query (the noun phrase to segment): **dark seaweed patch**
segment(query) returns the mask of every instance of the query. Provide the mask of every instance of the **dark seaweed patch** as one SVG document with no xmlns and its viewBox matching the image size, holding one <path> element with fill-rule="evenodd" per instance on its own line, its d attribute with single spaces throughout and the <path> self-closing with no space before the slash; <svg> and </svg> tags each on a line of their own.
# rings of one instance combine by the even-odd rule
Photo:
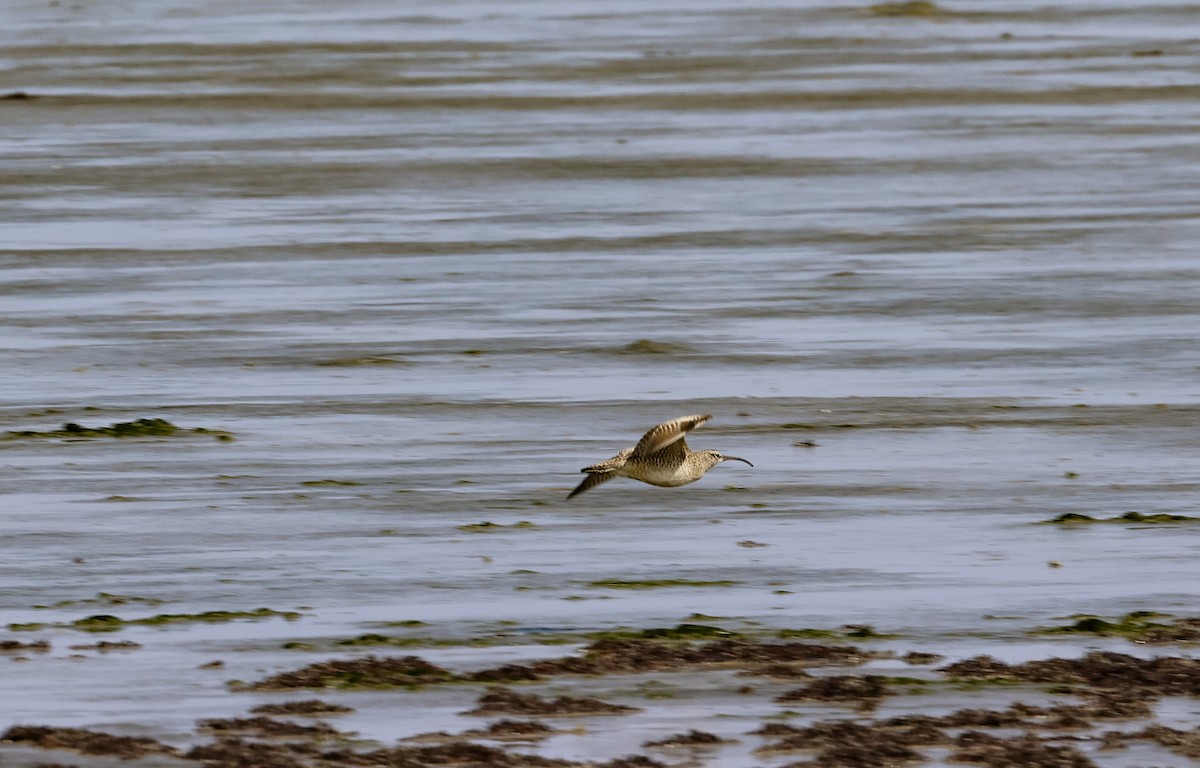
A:
<svg viewBox="0 0 1200 768">
<path fill-rule="evenodd" d="M 908 0 L 897 2 L 883 2 L 869 6 L 868 10 L 871 15 L 882 17 L 930 17 L 944 13 L 938 6 L 928 0 Z"/>
<path fill-rule="evenodd" d="M 530 716 L 571 716 L 625 714 L 640 711 L 638 708 L 609 703 L 595 698 L 560 696 L 554 699 L 547 699 L 534 694 L 522 694 L 503 687 L 491 688 L 478 700 L 476 708 L 463 714 L 486 716 L 501 714 L 510 714 Z"/>
<path fill-rule="evenodd" d="M 723 638 L 737 637 L 738 633 L 718 627 L 706 625 L 683 623 L 671 628 L 652 628 L 643 630 L 638 633 L 638 637 L 645 639 L 664 639 L 687 640 Z"/>
<path fill-rule="evenodd" d="M 598 764 L 597 768 L 669 768 L 666 764 L 645 756 L 639 755 L 630 755 L 621 758 L 617 758 L 606 762 Z"/>
<path fill-rule="evenodd" d="M 819 722 L 807 727 L 797 728 L 782 726 L 769 732 L 762 728 L 757 734 L 784 737 L 779 741 L 760 748 L 758 753 L 769 754 L 797 751 L 816 751 L 814 766 L 883 766 L 907 763 L 921 759 L 921 755 L 911 747 L 915 745 L 939 743 L 947 739 L 940 731 L 928 731 L 911 728 L 900 730 L 877 727 L 846 720 Z"/>
<path fill-rule="evenodd" d="M 363 658 L 340 660 L 336 659 L 312 664 L 295 671 L 281 673 L 242 687 L 243 690 L 272 690 L 302 688 L 375 688 L 398 687 L 411 688 L 430 684 L 452 682 L 461 679 L 454 674 L 417 656 L 383 657 L 368 656 Z"/>
<path fill-rule="evenodd" d="M 862 765 L 884 765 L 918 759 L 910 748 L 951 744 L 948 730 L 992 728 L 1057 731 L 1091 728 L 1091 719 L 1125 719 L 1149 717 L 1153 713 L 1145 698 L 1123 692 L 1087 690 L 1079 694 L 1085 699 L 1083 704 L 1042 707 L 1016 703 L 1003 710 L 963 709 L 944 716 L 904 715 L 878 721 L 861 722 L 846 720 L 823 721 L 804 727 L 778 723 L 765 724 L 753 734 L 779 740 L 760 748 L 760 752 L 770 754 L 802 750 L 818 752 L 817 766 Z M 1039 739 L 1026 735 L 1010 740 L 969 730 L 967 736 L 953 742 L 957 750 L 952 760 L 1000 766 L 1082 766 L 1075 752 L 1050 749 Z M 871 750 L 878 750 L 878 762 L 870 762 Z"/>
<path fill-rule="evenodd" d="M 337 641 L 337 646 L 403 646 L 428 644 L 428 641 L 423 642 L 421 638 L 405 638 L 375 633 L 366 633 L 356 637 Z"/>
<path fill-rule="evenodd" d="M 1027 734 L 1016 738 L 1006 739 L 987 734 L 972 731 L 960 735 L 954 742 L 955 748 L 948 760 L 954 762 L 982 764 L 994 768 L 1093 768 L 1096 764 L 1072 746 L 1048 744 L 1035 736 Z"/>
<path fill-rule="evenodd" d="M 1145 659 L 1114 652 L 1094 651 L 1079 659 L 1052 658 L 1010 665 L 985 655 L 971 658 L 942 667 L 939 671 L 951 678 L 961 680 L 1016 681 L 1046 683 L 1082 684 L 1097 688 L 1113 689 L 1152 695 L 1200 696 L 1200 660 L 1180 657 L 1160 657 Z"/>
<path fill-rule="evenodd" d="M 646 639 L 690 641 L 740 637 L 740 633 L 714 626 L 688 623 L 684 623 L 671 627 L 650 628 L 632 631 L 612 631 L 592 633 L 587 636 L 594 640 L 617 639 Z"/>
<path fill-rule="evenodd" d="M 1013 728 L 1053 730 L 1070 730 L 1092 728 L 1092 719 L 1130 719 L 1150 716 L 1152 710 L 1148 702 L 1142 699 L 1121 697 L 1109 698 L 1088 695 L 1089 703 L 1077 705 L 1059 705 L 1044 707 L 1015 703 L 1003 710 L 963 709 L 941 717 L 928 719 L 939 727 L 954 728 Z"/>
<path fill-rule="evenodd" d="M 330 738 L 340 735 L 337 730 L 324 723 L 302 724 L 279 720 L 264 716 L 250 718 L 214 718 L 201 720 L 197 723 L 199 730 L 219 735 L 246 734 L 261 737 L 283 737 Z"/>
<path fill-rule="evenodd" d="M 535 720 L 520 720 L 502 719 L 489 725 L 485 728 L 466 731 L 462 735 L 471 738 L 480 738 L 498 741 L 538 741 L 556 733 L 556 730 L 545 724 Z"/>
<path fill-rule="evenodd" d="M 259 608 L 251 611 L 231 611 L 219 610 L 190 614 L 160 614 L 142 619 L 130 620 L 124 623 L 152 626 L 157 625 L 192 622 L 211 623 L 220 623 L 244 619 L 260 619 L 277 617 L 290 621 L 295 621 L 302 617 L 302 613 L 295 611 L 282 611 L 266 608 Z"/>
<path fill-rule="evenodd" d="M 102 652 L 142 649 L 142 645 L 132 641 L 100 641 L 95 643 L 73 645 L 69 647 L 73 650 L 94 650 Z"/>
<path fill-rule="evenodd" d="M 781 639 L 829 639 L 838 637 L 838 633 L 832 630 L 817 629 L 811 628 L 804 628 L 794 629 L 786 628 L 776 631 L 775 636 Z"/>
<path fill-rule="evenodd" d="M 0 737 L 0 741 L 16 743 L 46 749 L 68 749 L 91 755 L 115 756 L 124 759 L 132 759 L 154 754 L 177 755 L 179 750 L 146 737 L 136 737 L 118 736 L 86 729 L 40 726 L 11 726 Z"/>
<path fill-rule="evenodd" d="M 718 746 L 736 742 L 732 740 L 722 738 L 712 733 L 692 729 L 685 733 L 673 735 L 662 739 L 644 742 L 642 746 L 647 748 L 708 747 Z"/>
<path fill-rule="evenodd" d="M 314 365 L 324 367 L 349 367 L 394 365 L 401 366 L 411 365 L 411 363 L 398 356 L 382 355 L 370 355 L 370 356 L 338 358 L 316 361 Z"/>
<path fill-rule="evenodd" d="M 223 441 L 232 440 L 234 436 L 230 432 L 205 428 L 181 428 L 164 419 L 154 418 L 144 418 L 129 422 L 117 422 L 105 427 L 86 427 L 74 422 L 65 423 L 61 429 L 40 431 L 34 430 L 7 431 L 0 438 L 6 440 L 31 439 L 83 439 L 108 438 L 176 437 L 190 435 L 200 435 L 211 436 Z"/>
<path fill-rule="evenodd" d="M 99 632 L 118 631 L 127 623 L 118 617 L 105 614 L 98 614 L 71 621 L 71 627 L 82 631 Z"/>
<path fill-rule="evenodd" d="M 464 768 L 565 768 L 582 765 L 567 761 L 509 752 L 494 747 L 463 741 L 454 741 L 449 743 L 426 746 L 402 746 L 366 752 L 341 751 L 324 753 L 321 757 L 324 763 L 331 765 L 377 766 L 389 768 L 428 768 L 432 766 L 460 766 Z"/>
<path fill-rule="evenodd" d="M 1111 620 L 1092 615 L 1072 615 L 1072 623 L 1062 626 L 1036 629 L 1033 634 L 1086 634 L 1104 636 L 1118 636 L 1145 643 L 1159 643 L 1190 642 L 1200 640 L 1200 618 L 1173 619 L 1165 623 L 1157 619 L 1171 618 L 1166 615 L 1148 611 L 1136 611 Z"/>
<path fill-rule="evenodd" d="M 776 701 L 783 703 L 801 701 L 844 702 L 853 703 L 864 709 L 870 709 L 877 705 L 883 697 L 892 695 L 896 692 L 888 687 L 885 678 L 875 675 L 856 676 L 845 675 L 816 678 L 803 687 L 791 690 L 777 697 Z"/>
<path fill-rule="evenodd" d="M 278 743 L 247 741 L 235 738 L 222 738 L 212 743 L 195 746 L 183 756 L 190 760 L 201 761 L 220 768 L 302 768 L 306 765 L 305 758 L 312 758 L 321 754 L 313 745 L 301 742 L 288 742 Z"/>
<path fill-rule="evenodd" d="M 630 343 L 618 349 L 618 353 L 628 355 L 673 355 L 691 353 L 693 349 L 683 344 L 659 341 L 644 338 Z"/>
<path fill-rule="evenodd" d="M 324 702 L 316 699 L 278 703 L 270 703 L 257 706 L 249 711 L 254 714 L 265 715 L 282 715 L 323 716 L 345 714 L 355 711 L 352 707 Z"/>
<path fill-rule="evenodd" d="M 518 671 L 532 675 L 530 679 L 560 675 L 594 675 L 675 670 L 711 665 L 756 667 L 768 664 L 816 664 L 855 665 L 863 662 L 872 655 L 851 646 L 832 646 L 804 643 L 765 643 L 736 638 L 724 639 L 698 645 L 652 639 L 614 638 L 597 641 L 586 647 L 583 655 L 537 661 L 522 665 L 505 665 L 511 675 Z M 469 679 L 483 679 L 492 669 L 473 674 Z"/>
<path fill-rule="evenodd" d="M 503 530 L 524 529 L 537 528 L 536 524 L 529 521 L 522 520 L 510 525 L 506 525 L 485 521 L 477 523 L 456 526 L 457 530 L 469 532 L 480 533 L 495 532 Z"/>
<path fill-rule="evenodd" d="M 51 650 L 51 646 L 49 642 L 45 640 L 41 640 L 29 642 L 25 642 L 14 640 L 0 640 L 0 652 L 18 652 L 27 651 L 43 653 Z"/>
<path fill-rule="evenodd" d="M 537 681 L 543 678 L 540 674 L 528 666 L 517 664 L 508 664 L 471 673 L 468 677 L 472 682 L 491 683 L 512 683 Z"/>
<path fill-rule="evenodd" d="M 1200 517 L 1162 513 L 1145 514 L 1134 511 L 1130 511 L 1118 516 L 1106 518 L 1100 518 L 1078 513 L 1065 513 L 1048 520 L 1042 521 L 1042 524 L 1068 525 L 1091 524 L 1169 524 L 1192 523 L 1200 522 Z"/>
<path fill-rule="evenodd" d="M 953 679 L 968 680 L 1014 680 L 1011 666 L 988 655 L 984 654 L 957 661 L 938 669 L 938 671 Z"/>
<path fill-rule="evenodd" d="M 881 633 L 875 630 L 871 625 L 859 624 L 849 624 L 842 627 L 842 631 L 847 638 L 858 639 L 889 639 L 899 637 L 899 635 Z"/>
<path fill-rule="evenodd" d="M 716 580 L 710 581 L 682 579 L 658 579 L 636 580 L 605 579 L 589 582 L 587 586 L 600 588 L 621 589 L 649 589 L 675 587 L 727 587 L 736 585 L 740 582 L 729 580 Z"/>
<path fill-rule="evenodd" d="M 98 614 L 75 620 L 68 625 L 77 630 L 93 632 L 104 632 L 117 631 L 130 625 L 151 626 L 196 622 L 203 623 L 220 623 L 245 619 L 261 619 L 279 617 L 291 621 L 301 618 L 302 614 L 295 611 L 282 611 L 266 608 L 260 608 L 252 611 L 229 611 L 219 610 L 190 614 L 161 614 L 139 619 L 122 619 L 114 615 Z"/>
<path fill-rule="evenodd" d="M 1157 743 L 1175 754 L 1194 760 L 1200 760 L 1200 728 L 1189 731 L 1183 731 L 1163 725 L 1152 725 L 1138 732 L 1118 735 L 1123 741 L 1134 740 L 1149 740 Z"/>
</svg>

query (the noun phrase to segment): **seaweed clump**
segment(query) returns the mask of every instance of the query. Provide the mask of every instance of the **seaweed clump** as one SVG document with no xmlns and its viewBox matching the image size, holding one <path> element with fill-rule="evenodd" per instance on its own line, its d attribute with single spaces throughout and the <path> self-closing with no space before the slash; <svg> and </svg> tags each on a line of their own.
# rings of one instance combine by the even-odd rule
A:
<svg viewBox="0 0 1200 768">
<path fill-rule="evenodd" d="M 590 697 L 578 697 L 560 696 L 554 699 L 548 699 L 532 694 L 521 694 L 503 687 L 490 688 L 478 701 L 476 708 L 463 714 L 486 716 L 501 714 L 511 714 L 531 716 L 566 716 L 624 714 L 640 711 L 637 707 L 614 704 Z"/>
<path fill-rule="evenodd" d="M 944 743 L 946 738 L 942 731 L 911 728 L 901 731 L 844 720 L 818 722 L 803 728 L 780 725 L 761 729 L 755 734 L 770 736 L 785 736 L 782 740 L 756 750 L 763 755 L 797 751 L 816 751 L 815 766 L 875 766 L 900 764 L 919 760 L 922 756 L 912 748 L 919 745 Z"/>
<path fill-rule="evenodd" d="M 708 625 L 689 623 L 682 623 L 672 627 L 658 627 L 628 632 L 599 632 L 588 636 L 599 640 L 606 639 L 645 639 L 691 641 L 741 637 L 738 632 Z"/>
<path fill-rule="evenodd" d="M 297 611 L 283 611 L 267 608 L 259 608 L 251 611 L 236 611 L 217 610 L 191 614 L 160 614 L 142 619 L 131 620 L 125 623 L 143 625 L 157 625 L 188 622 L 219 623 L 243 619 L 283 618 L 288 621 L 294 621 L 301 618 L 302 614 Z"/>
<path fill-rule="evenodd" d="M 1043 683 L 1081 684 L 1096 688 L 1117 690 L 1149 696 L 1200 696 L 1200 660 L 1180 657 L 1159 657 L 1144 659 L 1116 652 L 1094 651 L 1079 659 L 1052 658 L 1010 665 L 985 655 L 974 657 L 942 667 L 938 670 L 953 679 L 983 681 L 1017 681 Z"/>
<path fill-rule="evenodd" d="M 503 719 L 490 724 L 487 728 L 467 731 L 461 735 L 471 738 L 479 738 L 497 741 L 509 741 L 526 742 L 543 740 L 558 731 L 537 720 L 521 720 Z"/>
<path fill-rule="evenodd" d="M 0 640 L 0 652 L 14 652 L 27 651 L 43 653 L 52 650 L 49 641 L 41 640 L 29 642 L 25 642 L 14 640 Z"/>
<path fill-rule="evenodd" d="M 1067 625 L 1034 630 L 1035 634 L 1090 634 L 1102 636 L 1118 636 L 1139 642 L 1155 644 L 1200 641 L 1200 617 L 1176 619 L 1167 624 L 1154 619 L 1168 618 L 1163 614 L 1147 611 L 1135 611 L 1112 620 L 1093 615 L 1078 615 L 1070 617 L 1075 620 Z"/>
<path fill-rule="evenodd" d="M 725 739 L 711 733 L 694 729 L 690 729 L 687 733 L 677 734 L 661 739 L 644 742 L 642 746 L 647 748 L 706 747 L 718 746 L 723 744 L 736 743 L 732 740 Z"/>
<path fill-rule="evenodd" d="M 779 696 L 776 700 L 781 703 L 799 701 L 855 702 L 861 709 L 872 709 L 886 696 L 896 693 L 886 685 L 886 678 L 876 675 L 848 676 L 831 676 L 817 678 L 802 688 L 794 689 Z"/>
<path fill-rule="evenodd" d="M 468 532 L 479 533 L 495 532 L 503 530 L 537 528 L 536 524 L 526 520 L 522 520 L 510 525 L 499 524 L 487 521 L 456 526 L 457 530 Z"/>
<path fill-rule="evenodd" d="M 666 342 L 643 338 L 625 345 L 617 350 L 619 354 L 628 355 L 669 355 L 684 354 L 693 352 L 692 348 L 680 343 Z"/>
<path fill-rule="evenodd" d="M 459 740 L 434 745 L 389 747 L 367 751 L 344 749 L 322 751 L 310 743 L 245 741 L 233 737 L 192 748 L 184 757 L 199 761 L 218 766 L 252 766 L 256 768 L 302 768 L 316 764 L 326 765 L 377 766 L 389 768 L 422 768 L 426 766 L 457 766 L 461 768 L 585 768 L 658 768 L 663 764 L 640 756 L 613 760 L 606 763 L 581 763 L 504 751 L 496 747 Z"/>
<path fill-rule="evenodd" d="M 143 648 L 142 644 L 131 641 L 100 641 L 95 643 L 71 645 L 70 650 L 95 650 L 104 653 L 111 651 L 124 651 L 137 650 Z"/>
<path fill-rule="evenodd" d="M 816 766 L 869 766 L 897 764 L 921 759 L 912 748 L 924 746 L 954 746 L 952 761 L 980 763 L 1001 768 L 1081 768 L 1092 765 L 1077 750 L 1053 748 L 1029 732 L 1091 729 L 1091 719 L 1125 720 L 1152 717 L 1151 699 L 1143 693 L 1112 690 L 1073 692 L 1085 698 L 1082 704 L 1044 707 L 1015 703 L 1003 710 L 963 709 L 941 716 L 914 714 L 864 722 L 845 720 L 821 721 L 802 728 L 777 722 L 765 725 L 753 734 L 779 740 L 758 749 L 762 755 L 817 750 Z M 1186 744 L 1188 735 L 1148 730 L 1137 734 L 1117 734 L 1112 741 L 1124 738 L 1159 738 Z M 949 733 L 977 728 L 1023 729 L 1026 733 L 1014 738 L 1004 738 L 970 730 L 953 739 Z M 1195 742 L 1200 745 L 1200 733 Z"/>
<path fill-rule="evenodd" d="M 870 6 L 869 11 L 873 16 L 886 17 L 928 17 L 940 14 L 942 10 L 936 5 L 928 0 L 909 0 L 900 2 L 882 2 Z"/>
<path fill-rule="evenodd" d="M 72 621 L 69 626 L 77 630 L 93 632 L 105 632 L 118 631 L 129 625 L 150 626 L 192 622 L 211 623 L 220 623 L 244 619 L 259 619 L 279 617 L 292 622 L 302 617 L 301 613 L 294 611 L 281 611 L 268 608 L 261 608 L 250 611 L 235 611 L 217 610 L 191 614 L 161 614 L 139 619 L 123 619 L 115 615 L 99 614 L 88 616 Z"/>
<path fill-rule="evenodd" d="M 493 680 L 500 669 L 511 679 L 536 680 L 546 676 L 622 674 L 677 670 L 713 665 L 758 667 L 771 664 L 814 664 L 857 665 L 872 657 L 870 653 L 851 646 L 834 646 L 805 643 L 766 643 L 737 638 L 729 638 L 696 645 L 667 640 L 631 638 L 611 638 L 600 640 L 586 647 L 583 655 L 537 661 L 526 664 L 510 664 L 498 669 L 485 670 L 469 675 L 468 679 L 479 681 Z"/>
<path fill-rule="evenodd" d="M 248 741 L 236 738 L 221 738 L 214 742 L 198 745 L 189 750 L 184 756 L 188 760 L 201 761 L 214 766 L 242 766 L 258 768 L 302 768 L 306 764 L 305 760 L 320 756 L 320 751 L 312 745 L 304 742 L 270 742 Z"/>
<path fill-rule="evenodd" d="M 155 754 L 178 755 L 178 750 L 148 737 L 120 736 L 78 728 L 41 726 L 18 726 L 9 727 L 0 737 L 0 741 L 19 743 L 43 749 L 67 749 L 90 755 L 117 757 L 123 759 L 133 759 Z"/>
<path fill-rule="evenodd" d="M 40 431 L 32 430 L 8 431 L 3 434 L 2 439 L 8 440 L 25 439 L 79 439 L 112 438 L 173 437 L 184 435 L 207 435 L 223 441 L 232 440 L 232 434 L 226 431 L 203 428 L 181 428 L 162 418 L 143 418 L 128 422 L 119 422 L 103 427 L 88 427 L 72 422 L 65 423 L 61 429 Z"/>
<path fill-rule="evenodd" d="M 589 587 L 617 589 L 649 589 L 679 587 L 728 587 L 736 585 L 740 582 L 729 580 L 716 580 L 666 579 L 630 580 L 610 579 L 604 579 L 587 583 Z"/>
<path fill-rule="evenodd" d="M 329 752 L 322 755 L 323 760 L 332 765 L 383 766 L 390 768 L 419 768 L 444 765 L 477 768 L 564 768 L 581 764 L 567 761 L 509 752 L 495 747 L 464 741 L 455 741 L 443 744 L 422 746 L 401 746 L 381 749 L 368 752 Z"/>
<path fill-rule="evenodd" d="M 201 731 L 222 735 L 231 734 L 247 734 L 259 737 L 282 737 L 331 738 L 340 735 L 336 729 L 324 723 L 317 723 L 308 725 L 279 720 L 263 716 L 250 718 L 215 718 L 200 720 L 197 725 Z"/>
<path fill-rule="evenodd" d="M 1200 522 L 1200 518 L 1184 515 L 1163 513 L 1145 514 L 1133 511 L 1116 516 L 1107 518 L 1099 518 L 1079 513 L 1064 513 L 1048 520 L 1041 521 L 1045 524 L 1064 525 L 1099 524 L 1167 524 L 1192 523 Z"/>
<path fill-rule="evenodd" d="M 451 682 L 461 679 L 452 672 L 416 656 L 384 657 L 367 656 L 361 658 L 342 660 L 334 659 L 309 665 L 298 670 L 281 673 L 241 687 L 241 689 L 254 691 L 302 688 L 382 688 L 393 687 L 414 688 L 422 685 Z"/>
<path fill-rule="evenodd" d="M 1123 740 L 1148 740 L 1153 741 L 1177 755 L 1194 760 L 1200 760 L 1200 729 L 1195 729 L 1191 731 L 1183 731 L 1163 725 L 1155 724 L 1135 733 L 1117 734 Z"/>
<path fill-rule="evenodd" d="M 280 715 L 323 716 L 345 714 L 355 711 L 352 707 L 324 702 L 316 699 L 307 700 L 264 704 L 255 707 L 250 710 L 251 714 L 266 715 Z"/>
<path fill-rule="evenodd" d="M 984 733 L 969 731 L 956 738 L 954 751 L 948 759 L 955 762 L 983 764 L 992 768 L 1094 768 L 1096 764 L 1073 746 L 1048 744 L 1035 736 L 1028 734 L 1015 738 L 1007 739 Z"/>
</svg>

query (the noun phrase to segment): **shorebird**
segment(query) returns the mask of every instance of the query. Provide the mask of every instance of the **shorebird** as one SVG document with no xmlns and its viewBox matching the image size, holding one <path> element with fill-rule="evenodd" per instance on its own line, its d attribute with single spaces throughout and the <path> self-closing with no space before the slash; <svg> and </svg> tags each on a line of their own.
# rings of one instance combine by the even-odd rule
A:
<svg viewBox="0 0 1200 768">
<path fill-rule="evenodd" d="M 660 487 L 672 487 L 684 485 L 700 479 L 712 468 L 723 461 L 734 460 L 753 466 L 747 459 L 726 455 L 714 450 L 691 451 L 684 440 L 686 434 L 711 419 L 711 415 L 690 415 L 664 422 L 647 431 L 636 446 L 623 449 L 610 459 L 581 469 L 588 476 L 568 495 L 568 499 L 617 477 L 627 477 Z"/>
</svg>

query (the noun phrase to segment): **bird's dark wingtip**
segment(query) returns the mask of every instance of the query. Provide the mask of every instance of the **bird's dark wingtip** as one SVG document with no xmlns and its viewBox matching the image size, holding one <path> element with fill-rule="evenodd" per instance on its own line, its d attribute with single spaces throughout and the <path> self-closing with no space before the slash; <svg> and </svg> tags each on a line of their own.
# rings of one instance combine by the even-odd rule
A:
<svg viewBox="0 0 1200 768">
<path fill-rule="evenodd" d="M 567 496 L 568 500 L 581 493 L 605 482 L 616 476 L 614 472 L 596 472 L 588 473 L 587 477 L 573 490 Z"/>
</svg>

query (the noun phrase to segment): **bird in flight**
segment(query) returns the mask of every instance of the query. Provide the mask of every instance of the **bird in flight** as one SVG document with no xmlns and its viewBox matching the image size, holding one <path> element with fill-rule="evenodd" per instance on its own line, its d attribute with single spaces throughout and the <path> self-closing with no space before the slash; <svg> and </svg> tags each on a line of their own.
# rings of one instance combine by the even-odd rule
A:
<svg viewBox="0 0 1200 768">
<path fill-rule="evenodd" d="M 566 497 L 569 499 L 616 477 L 627 477 L 660 487 L 672 487 L 684 485 L 700 479 L 714 466 L 728 460 L 740 461 L 752 466 L 751 462 L 743 458 L 726 455 L 714 450 L 691 451 L 685 442 L 685 435 L 711 419 L 711 415 L 690 415 L 664 422 L 647 431 L 636 446 L 623 449 L 610 459 L 580 469 L 588 476 Z"/>
</svg>

